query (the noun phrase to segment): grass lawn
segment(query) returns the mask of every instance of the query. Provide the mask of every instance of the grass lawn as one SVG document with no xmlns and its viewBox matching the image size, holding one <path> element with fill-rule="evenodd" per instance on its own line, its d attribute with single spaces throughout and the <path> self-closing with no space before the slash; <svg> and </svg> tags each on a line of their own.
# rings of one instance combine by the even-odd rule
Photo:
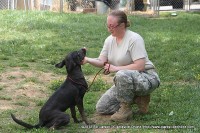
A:
<svg viewBox="0 0 200 133">
<path fill-rule="evenodd" d="M 61 130 L 53 131 L 43 128 L 39 129 L 27 130 L 13 122 L 10 116 L 10 112 L 14 113 L 17 117 L 29 123 L 34 124 L 38 123 L 38 112 L 47 99 L 66 77 L 65 69 L 57 69 L 53 66 L 59 62 L 68 52 L 85 47 L 88 49 L 87 57 L 97 57 L 102 47 L 104 40 L 109 34 L 105 26 L 106 20 L 106 16 L 93 14 L 64 14 L 49 12 L 44 12 L 4 11 L 0 11 L 0 108 L 0 116 L 1 120 L 0 127 L 0 132 L 5 133 L 14 133 L 29 132 L 34 133 L 38 132 L 42 133 L 53 132 L 89 132 L 93 133 L 106 132 L 126 132 L 151 133 L 181 132 L 185 133 L 192 132 L 199 132 L 200 123 L 200 97 L 200 65 L 199 61 L 200 55 L 200 12 L 189 13 L 181 12 L 175 17 L 170 16 L 170 13 L 161 13 L 161 18 L 147 18 L 136 16 L 128 16 L 133 25 L 129 28 L 144 37 L 150 60 L 154 63 L 157 68 L 161 81 L 161 86 L 152 93 L 149 114 L 143 116 L 135 115 L 132 120 L 124 123 L 117 123 L 109 121 L 109 116 L 100 116 L 95 113 L 95 104 L 100 97 L 112 84 L 112 74 L 107 76 L 100 74 L 91 88 L 84 98 L 85 111 L 88 117 L 97 124 L 87 127 L 83 123 L 75 124 L 72 120 L 68 126 Z M 82 67 L 89 84 L 99 69 L 87 64 Z M 133 104 L 133 110 L 138 109 Z M 80 115 L 77 113 L 79 120 Z"/>
</svg>

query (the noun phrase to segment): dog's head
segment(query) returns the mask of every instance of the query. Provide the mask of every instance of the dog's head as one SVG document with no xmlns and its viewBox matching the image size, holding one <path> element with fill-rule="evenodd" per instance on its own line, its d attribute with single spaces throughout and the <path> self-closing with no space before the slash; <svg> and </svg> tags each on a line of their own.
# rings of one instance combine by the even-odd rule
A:
<svg viewBox="0 0 200 133">
<path fill-rule="evenodd" d="M 86 55 L 86 50 L 87 49 L 83 48 L 78 51 L 74 51 L 70 53 L 66 56 L 64 60 L 63 60 L 59 63 L 55 65 L 55 67 L 60 68 L 62 68 L 65 64 L 68 73 L 72 72 L 73 69 L 78 66 L 80 67 L 83 60 Z"/>
</svg>

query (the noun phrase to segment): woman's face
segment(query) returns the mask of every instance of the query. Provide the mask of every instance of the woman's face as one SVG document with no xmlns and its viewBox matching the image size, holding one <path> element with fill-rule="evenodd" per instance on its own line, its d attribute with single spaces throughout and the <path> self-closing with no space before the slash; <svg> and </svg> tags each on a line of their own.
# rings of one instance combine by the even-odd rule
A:
<svg viewBox="0 0 200 133">
<path fill-rule="evenodd" d="M 120 34 L 122 29 L 123 29 L 125 28 L 121 25 L 124 23 L 118 23 L 118 18 L 114 16 L 108 16 L 107 19 L 107 25 L 108 31 L 113 35 L 111 36 L 116 36 Z"/>
</svg>

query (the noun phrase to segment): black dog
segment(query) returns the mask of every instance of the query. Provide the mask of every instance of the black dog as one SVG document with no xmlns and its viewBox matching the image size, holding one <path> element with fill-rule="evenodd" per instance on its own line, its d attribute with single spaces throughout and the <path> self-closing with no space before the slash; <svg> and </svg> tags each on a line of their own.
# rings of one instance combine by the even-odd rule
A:
<svg viewBox="0 0 200 133">
<path fill-rule="evenodd" d="M 86 117 L 84 113 L 83 100 L 84 95 L 88 88 L 88 86 L 81 69 L 81 63 L 83 60 L 86 54 L 86 49 L 82 49 L 78 51 L 75 51 L 67 55 L 65 59 L 61 62 L 55 65 L 58 68 L 62 68 L 65 64 L 67 71 L 68 75 L 66 80 L 65 81 L 54 93 L 47 101 L 41 109 L 39 115 L 39 123 L 35 125 L 31 125 L 19 120 L 12 114 L 11 115 L 12 118 L 16 123 L 29 129 L 36 128 L 44 127 L 56 129 L 60 128 L 62 126 L 66 126 L 70 121 L 70 116 L 64 112 L 69 108 L 70 108 L 72 117 L 75 123 L 81 122 L 77 120 L 76 115 L 75 106 L 77 106 L 80 113 L 83 121 L 87 124 L 89 124 Z"/>
</svg>

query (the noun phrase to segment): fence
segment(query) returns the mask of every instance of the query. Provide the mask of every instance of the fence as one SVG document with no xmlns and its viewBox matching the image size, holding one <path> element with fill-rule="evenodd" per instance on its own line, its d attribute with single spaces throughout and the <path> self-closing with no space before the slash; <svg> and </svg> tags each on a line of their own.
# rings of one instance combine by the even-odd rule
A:
<svg viewBox="0 0 200 133">
<path fill-rule="evenodd" d="M 0 9 L 9 9 L 16 10 L 14 9 L 25 10 L 47 10 L 61 12 L 94 12 L 102 14 L 105 13 L 109 12 L 111 10 L 118 9 L 123 10 L 129 13 L 134 14 L 134 13 L 138 14 L 143 14 L 158 15 L 159 11 L 174 10 L 188 10 L 186 11 L 195 10 L 200 10 L 200 0 L 0 0 Z"/>
<path fill-rule="evenodd" d="M 200 0 L 160 0 L 159 3 L 159 10 L 161 11 L 165 10 L 163 11 L 168 10 L 188 10 L 186 11 L 195 10 L 199 10 L 200 12 Z"/>
</svg>

